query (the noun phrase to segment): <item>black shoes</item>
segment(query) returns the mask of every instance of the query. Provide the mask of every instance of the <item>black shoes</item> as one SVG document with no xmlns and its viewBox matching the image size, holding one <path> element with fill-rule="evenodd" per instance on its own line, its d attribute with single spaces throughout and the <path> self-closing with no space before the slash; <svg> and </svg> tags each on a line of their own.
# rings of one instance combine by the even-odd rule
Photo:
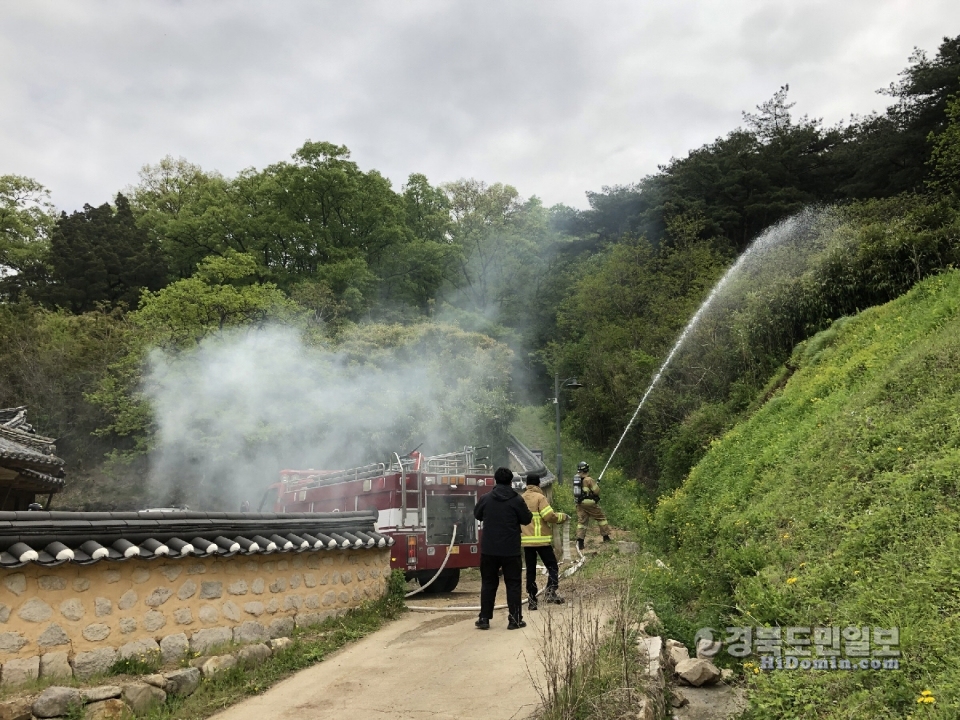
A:
<svg viewBox="0 0 960 720">
<path fill-rule="evenodd" d="M 611 540 L 610 536 L 606 535 L 604 536 L 603 537 L 603 542 L 611 542 Z"/>
<path fill-rule="evenodd" d="M 519 622 L 510 621 L 507 628 L 509 630 L 513 630 L 523 628 L 527 625 L 525 621 L 521 619 Z"/>
<path fill-rule="evenodd" d="M 482 630 L 490 630 L 490 623 L 488 619 L 480 617 L 475 623 L 475 628 Z"/>
<path fill-rule="evenodd" d="M 528 610 L 535 611 L 538 609 L 538 602 L 535 597 L 531 597 L 528 601 Z"/>
<path fill-rule="evenodd" d="M 551 604 L 556 604 L 558 605 L 565 604 L 565 599 L 555 593 L 546 594 L 544 598 L 544 602 Z"/>
<path fill-rule="evenodd" d="M 582 552 L 584 549 L 584 541 L 585 540 L 577 538 L 577 543 L 578 549 Z"/>
</svg>

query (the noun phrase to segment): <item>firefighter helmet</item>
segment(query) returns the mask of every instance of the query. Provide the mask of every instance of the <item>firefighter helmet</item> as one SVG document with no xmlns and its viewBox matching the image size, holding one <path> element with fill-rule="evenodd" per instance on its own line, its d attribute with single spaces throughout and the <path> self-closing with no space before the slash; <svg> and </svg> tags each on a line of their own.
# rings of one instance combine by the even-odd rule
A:
<svg viewBox="0 0 960 720">
<path fill-rule="evenodd" d="M 579 472 L 589 472 L 589 464 L 583 460 L 578 463 L 577 470 Z"/>
</svg>

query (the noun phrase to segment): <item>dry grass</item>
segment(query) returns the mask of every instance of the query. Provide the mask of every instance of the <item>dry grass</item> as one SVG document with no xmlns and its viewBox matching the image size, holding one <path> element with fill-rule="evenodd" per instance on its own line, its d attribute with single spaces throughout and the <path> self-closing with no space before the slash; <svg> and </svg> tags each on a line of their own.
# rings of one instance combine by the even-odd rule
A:
<svg viewBox="0 0 960 720">
<path fill-rule="evenodd" d="M 539 720 L 620 720 L 634 717 L 642 695 L 640 684 L 642 670 L 637 645 L 637 622 L 643 609 L 638 595 L 626 578 L 619 577 L 608 568 L 601 568 L 593 577 L 576 579 L 567 583 L 563 590 L 569 602 L 562 606 L 545 606 L 537 657 L 538 668 L 529 674 L 541 701 L 535 716 Z"/>
</svg>

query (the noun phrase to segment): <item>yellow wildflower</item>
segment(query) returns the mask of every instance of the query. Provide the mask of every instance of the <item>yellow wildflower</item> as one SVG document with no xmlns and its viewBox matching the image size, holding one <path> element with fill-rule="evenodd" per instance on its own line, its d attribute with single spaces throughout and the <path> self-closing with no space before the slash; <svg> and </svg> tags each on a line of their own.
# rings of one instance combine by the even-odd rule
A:
<svg viewBox="0 0 960 720">
<path fill-rule="evenodd" d="M 786 580 L 786 584 L 791 585 L 797 582 L 797 578 L 795 577 L 791 577 Z"/>
</svg>

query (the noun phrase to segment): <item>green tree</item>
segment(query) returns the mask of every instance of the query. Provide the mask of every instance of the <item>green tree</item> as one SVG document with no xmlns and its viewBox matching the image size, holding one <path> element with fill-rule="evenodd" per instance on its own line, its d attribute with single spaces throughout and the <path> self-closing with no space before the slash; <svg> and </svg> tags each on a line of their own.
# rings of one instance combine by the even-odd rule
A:
<svg viewBox="0 0 960 720">
<path fill-rule="evenodd" d="M 116 196 L 116 210 L 106 203 L 97 208 L 85 204 L 83 211 L 60 217 L 51 236 L 48 260 L 50 267 L 50 284 L 37 288 L 36 296 L 50 305 L 65 308 L 77 313 L 93 310 L 102 303 L 135 307 L 142 289 L 156 290 L 166 283 L 166 270 L 159 247 L 136 222 L 129 203 L 121 193 Z"/>
<path fill-rule="evenodd" d="M 0 176 L 0 294 L 15 299 L 28 287 L 33 286 L 42 281 L 46 273 L 45 259 L 48 252 L 50 234 L 56 220 L 53 206 L 49 198 L 49 191 L 39 183 L 29 178 L 15 175 Z"/>
<path fill-rule="evenodd" d="M 930 162 L 932 169 L 932 175 L 929 185 L 936 191 L 960 195 L 960 94 L 956 94 L 949 102 L 946 112 L 949 122 L 946 128 L 939 134 L 931 134 L 930 139 L 933 144 Z"/>
<path fill-rule="evenodd" d="M 182 158 L 177 159 L 167 156 L 155 165 L 144 165 L 139 174 L 139 183 L 129 191 L 131 204 L 139 225 L 147 230 L 151 239 L 161 247 L 172 279 L 180 279 L 191 276 L 201 261 L 209 255 L 222 254 L 228 246 L 224 244 L 224 237 L 230 233 L 225 225 L 225 214 L 232 201 L 229 192 L 229 183 L 217 173 L 210 173 Z"/>
<path fill-rule="evenodd" d="M 144 367 L 150 351 L 158 348 L 168 353 L 176 354 L 194 348 L 206 338 L 239 328 L 256 328 L 272 322 L 293 323 L 304 314 L 302 309 L 273 284 L 255 282 L 259 264 L 249 255 L 230 253 L 223 257 L 210 257 L 203 261 L 193 276 L 173 283 L 156 292 L 144 291 L 139 308 L 126 316 L 134 332 L 125 354 L 111 365 L 95 389 L 86 396 L 110 418 L 97 432 L 100 436 L 113 438 L 131 451 L 127 457 L 141 455 L 150 449 L 154 430 L 149 406 L 142 393 Z M 122 458 L 127 453 L 118 453 L 115 458 Z"/>
</svg>

